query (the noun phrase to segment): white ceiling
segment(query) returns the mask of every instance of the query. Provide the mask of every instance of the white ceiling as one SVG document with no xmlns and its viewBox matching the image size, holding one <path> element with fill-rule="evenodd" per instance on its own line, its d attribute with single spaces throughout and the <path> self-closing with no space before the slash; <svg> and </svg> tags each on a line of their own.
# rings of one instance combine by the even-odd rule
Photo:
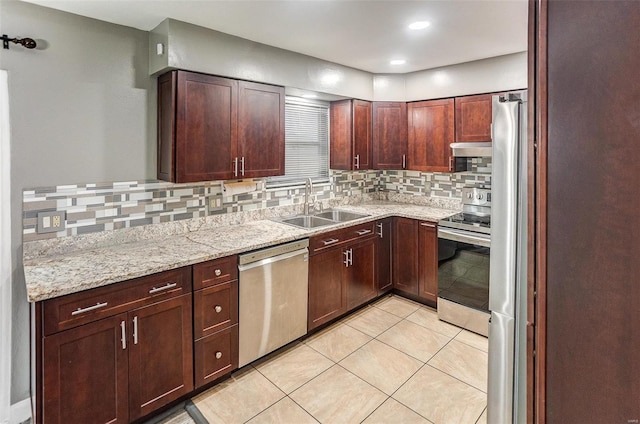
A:
<svg viewBox="0 0 640 424">
<path fill-rule="evenodd" d="M 366 1 L 322 0 L 270 1 L 242 0 L 238 1 L 204 0 L 163 1 L 155 0 L 23 0 L 33 3 L 77 14 L 148 31 L 155 27 L 167 17 L 198 25 L 259 42 L 375 73 L 404 73 L 523 51 L 527 49 L 527 0 L 486 0 Z M 432 24 L 424 30 L 413 31 L 407 28 L 410 22 L 427 20 Z M 406 59 L 406 64 L 394 67 L 388 63 L 393 59 Z"/>
</svg>

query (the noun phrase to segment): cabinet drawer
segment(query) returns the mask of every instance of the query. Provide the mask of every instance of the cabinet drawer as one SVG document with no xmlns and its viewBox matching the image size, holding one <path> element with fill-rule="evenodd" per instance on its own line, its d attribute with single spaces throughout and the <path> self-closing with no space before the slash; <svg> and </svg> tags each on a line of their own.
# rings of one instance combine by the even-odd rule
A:
<svg viewBox="0 0 640 424">
<path fill-rule="evenodd" d="M 203 263 L 197 264 L 193 266 L 193 278 L 194 290 L 196 290 L 237 279 L 238 274 L 237 263 L 237 255 L 225 257 Z"/>
<path fill-rule="evenodd" d="M 48 335 L 133 309 L 138 307 L 185 294 L 191 293 L 191 267 L 185 267 L 163 272 L 123 282 L 43 301 L 44 334 Z"/>
<path fill-rule="evenodd" d="M 195 379 L 196 389 L 234 370 L 238 367 L 238 324 L 219 332 L 198 340 L 195 343 Z"/>
<path fill-rule="evenodd" d="M 238 323 L 238 282 L 236 280 L 207 288 L 194 292 L 194 336 L 196 339 L 216 332 L 224 328 Z"/>
<path fill-rule="evenodd" d="M 311 237 L 309 242 L 311 255 L 312 254 L 320 252 L 357 240 L 366 239 L 375 236 L 375 222 L 373 221 L 367 223 L 356 225 L 322 234 L 318 236 Z"/>
</svg>

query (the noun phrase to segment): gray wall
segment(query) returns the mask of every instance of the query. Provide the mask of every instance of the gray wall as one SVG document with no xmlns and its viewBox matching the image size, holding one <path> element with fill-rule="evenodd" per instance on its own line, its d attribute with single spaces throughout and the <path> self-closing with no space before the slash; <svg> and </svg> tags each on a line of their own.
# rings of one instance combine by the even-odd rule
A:
<svg viewBox="0 0 640 424">
<path fill-rule="evenodd" d="M 11 168 L 13 284 L 12 404 L 29 397 L 29 323 L 22 263 L 22 226 L 21 222 L 22 192 L 24 188 L 83 182 L 118 181 L 152 178 L 155 174 L 155 82 L 148 74 L 148 33 L 16 1 L 1 1 L 2 31 L 12 36 L 28 36 L 42 41 L 38 50 L 30 51 L 18 46 L 0 52 L 0 68 L 8 70 L 11 126 Z"/>
</svg>

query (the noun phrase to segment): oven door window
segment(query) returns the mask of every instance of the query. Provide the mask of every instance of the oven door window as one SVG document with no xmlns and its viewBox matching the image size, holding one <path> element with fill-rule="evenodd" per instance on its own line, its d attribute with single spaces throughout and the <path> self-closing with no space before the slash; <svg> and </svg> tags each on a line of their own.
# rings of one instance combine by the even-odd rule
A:
<svg viewBox="0 0 640 424">
<path fill-rule="evenodd" d="M 489 260 L 490 248 L 467 243 L 442 239 L 438 240 L 438 296 L 465 306 L 488 312 L 489 292 Z"/>
</svg>

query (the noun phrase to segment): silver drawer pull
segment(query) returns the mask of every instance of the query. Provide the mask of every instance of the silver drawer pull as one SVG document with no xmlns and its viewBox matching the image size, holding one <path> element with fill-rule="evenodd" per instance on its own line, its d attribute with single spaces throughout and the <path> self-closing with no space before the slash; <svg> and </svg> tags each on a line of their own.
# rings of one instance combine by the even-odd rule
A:
<svg viewBox="0 0 640 424">
<path fill-rule="evenodd" d="M 215 353 L 215 358 L 217 359 L 221 359 L 223 355 L 222 352 L 219 351 Z"/>
<path fill-rule="evenodd" d="M 427 226 L 425 227 L 435 228 L 436 225 L 431 223 L 425 222 L 421 222 L 420 226 Z"/>
<path fill-rule="evenodd" d="M 377 223 L 376 225 L 379 230 L 380 231 L 376 234 L 381 238 L 383 238 L 383 224 L 381 223 Z"/>
<path fill-rule="evenodd" d="M 89 307 L 83 308 L 79 308 L 71 313 L 72 316 L 78 315 L 84 313 L 102 308 L 107 306 L 108 304 L 107 302 L 101 303 L 98 302 L 97 304 Z"/>
<path fill-rule="evenodd" d="M 373 231 L 369 229 L 363 229 L 365 230 L 360 230 L 355 232 L 360 236 L 371 233 Z"/>
<path fill-rule="evenodd" d="M 222 273 L 220 269 L 216 269 L 214 272 L 215 275 L 219 277 Z"/>
<path fill-rule="evenodd" d="M 214 309 L 216 313 L 220 313 L 221 312 L 223 308 L 219 305 L 216 305 Z"/>
<path fill-rule="evenodd" d="M 335 243 L 339 241 L 339 239 L 332 238 L 334 239 L 324 240 L 322 241 L 325 246 L 328 245 Z"/>
<path fill-rule="evenodd" d="M 149 289 L 149 294 L 153 294 L 167 290 L 173 288 L 177 286 L 177 283 L 169 283 L 164 286 L 160 287 L 153 287 L 150 291 Z"/>
</svg>

